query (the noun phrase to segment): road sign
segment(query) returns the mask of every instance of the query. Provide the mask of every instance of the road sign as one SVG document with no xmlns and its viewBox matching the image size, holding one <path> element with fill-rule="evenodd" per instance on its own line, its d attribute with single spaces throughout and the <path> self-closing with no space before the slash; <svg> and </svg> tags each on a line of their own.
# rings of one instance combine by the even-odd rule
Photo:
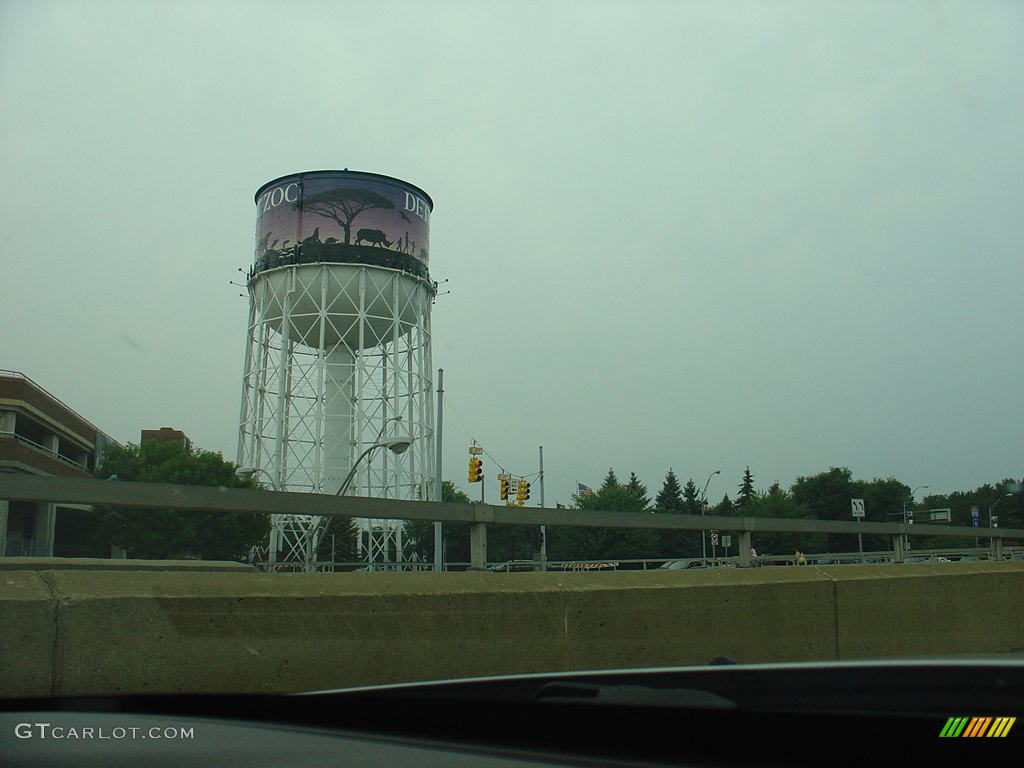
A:
<svg viewBox="0 0 1024 768">
<path fill-rule="evenodd" d="M 469 447 L 469 455 L 483 455 L 483 449 L 478 446 L 474 445 Z"/>
<path fill-rule="evenodd" d="M 971 506 L 971 514 L 972 518 L 976 520 L 979 518 L 980 510 L 978 506 Z"/>
<path fill-rule="evenodd" d="M 951 522 L 951 509 L 947 508 L 929 509 L 931 523 L 932 522 Z"/>
<path fill-rule="evenodd" d="M 979 519 L 975 516 L 972 520 L 972 527 L 978 528 L 979 526 Z"/>
<path fill-rule="evenodd" d="M 722 545 L 727 548 L 731 546 L 731 539 L 732 539 L 731 535 L 722 535 Z"/>
<path fill-rule="evenodd" d="M 719 543 L 719 535 L 718 531 L 711 531 L 711 541 L 712 545 L 717 546 Z"/>
<path fill-rule="evenodd" d="M 851 499 L 852 515 L 855 518 L 865 518 L 865 505 L 863 499 Z"/>
</svg>

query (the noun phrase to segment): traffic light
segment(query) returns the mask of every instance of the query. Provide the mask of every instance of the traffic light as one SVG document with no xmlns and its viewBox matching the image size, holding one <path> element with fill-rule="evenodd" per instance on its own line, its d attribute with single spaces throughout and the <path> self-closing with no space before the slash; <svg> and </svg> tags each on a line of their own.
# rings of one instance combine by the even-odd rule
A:
<svg viewBox="0 0 1024 768">
<path fill-rule="evenodd" d="M 516 495 L 518 506 L 523 506 L 526 500 L 530 499 L 530 483 L 523 480 L 518 481 L 517 497 Z"/>
<path fill-rule="evenodd" d="M 483 477 L 482 472 L 482 460 L 474 457 L 469 458 L 468 473 L 468 482 L 471 483 L 481 482 Z"/>
<path fill-rule="evenodd" d="M 506 477 L 502 477 L 500 481 L 500 496 L 501 500 L 507 500 L 509 496 L 510 490 L 510 480 Z"/>
</svg>

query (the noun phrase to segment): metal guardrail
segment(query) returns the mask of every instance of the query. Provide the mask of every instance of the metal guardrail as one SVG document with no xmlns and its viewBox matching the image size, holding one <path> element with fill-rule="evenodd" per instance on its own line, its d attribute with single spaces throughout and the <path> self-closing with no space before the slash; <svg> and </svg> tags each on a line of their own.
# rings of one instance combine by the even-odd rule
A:
<svg viewBox="0 0 1024 768">
<path fill-rule="evenodd" d="M 894 522 L 873 522 L 656 514 L 550 508 L 515 508 L 483 504 L 409 501 L 290 492 L 35 476 L 0 472 L 0 499 L 167 509 L 427 521 L 458 522 L 483 527 L 490 524 L 583 527 L 638 528 L 670 530 L 717 530 L 739 534 L 737 563 L 750 564 L 750 533 L 762 532 L 826 533 L 837 534 L 881 534 L 892 538 L 894 559 L 903 560 L 902 538 L 918 536 L 969 537 L 983 536 L 992 540 L 991 556 L 1001 560 L 1004 539 L 1024 540 L 1024 529 L 990 528 Z M 474 545 L 472 552 L 473 568 L 479 570 L 486 566 L 486 546 Z"/>
<path fill-rule="evenodd" d="M 541 525 L 559 526 L 738 532 L 774 532 L 969 537 L 1024 540 L 1024 529 L 998 528 L 978 528 L 940 524 L 908 524 L 900 522 L 859 522 L 823 520 L 658 514 L 554 508 L 505 507 L 486 504 L 397 500 L 292 492 L 70 478 L 0 473 L 0 499 L 171 509 L 429 521 L 458 522 L 474 524 Z"/>
</svg>

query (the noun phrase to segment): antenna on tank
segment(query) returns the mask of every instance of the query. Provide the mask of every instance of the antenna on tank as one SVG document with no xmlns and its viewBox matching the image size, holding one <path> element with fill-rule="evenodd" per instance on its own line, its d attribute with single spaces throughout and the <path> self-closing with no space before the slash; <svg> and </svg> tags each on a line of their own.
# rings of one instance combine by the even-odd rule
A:
<svg viewBox="0 0 1024 768">
<path fill-rule="evenodd" d="M 439 293 L 438 289 L 441 284 L 445 284 L 450 281 L 446 278 L 438 282 L 439 281 L 433 281 L 432 286 L 434 290 L 434 297 L 431 303 L 436 303 L 436 298 L 443 295 L 447 295 L 451 293 L 451 289 Z"/>
</svg>

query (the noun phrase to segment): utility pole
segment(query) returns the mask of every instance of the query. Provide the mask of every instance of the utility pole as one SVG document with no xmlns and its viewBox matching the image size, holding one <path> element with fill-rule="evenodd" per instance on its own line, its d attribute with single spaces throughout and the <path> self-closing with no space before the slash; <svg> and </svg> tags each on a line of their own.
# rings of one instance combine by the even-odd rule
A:
<svg viewBox="0 0 1024 768">
<path fill-rule="evenodd" d="M 704 517 L 707 507 L 707 491 L 710 481 L 713 476 L 721 473 L 721 470 L 714 470 L 708 477 L 700 497 L 701 511 L 701 516 Z M 707 558 L 706 539 L 706 532 L 702 526 L 701 534 L 702 538 L 702 560 L 706 563 Z"/>
<path fill-rule="evenodd" d="M 544 474 L 543 459 L 543 447 L 539 446 L 539 471 L 540 493 L 541 508 L 545 508 Z M 541 548 L 540 552 L 541 560 L 541 570 L 546 572 L 547 558 L 546 526 L 541 525 L 540 529 L 541 533 Z"/>
<path fill-rule="evenodd" d="M 443 369 L 438 369 L 437 409 L 436 430 L 436 456 L 435 501 L 439 502 L 443 500 L 442 462 L 442 436 L 443 414 Z M 442 521 L 434 521 L 434 571 L 439 572 L 443 571 Z"/>
</svg>

